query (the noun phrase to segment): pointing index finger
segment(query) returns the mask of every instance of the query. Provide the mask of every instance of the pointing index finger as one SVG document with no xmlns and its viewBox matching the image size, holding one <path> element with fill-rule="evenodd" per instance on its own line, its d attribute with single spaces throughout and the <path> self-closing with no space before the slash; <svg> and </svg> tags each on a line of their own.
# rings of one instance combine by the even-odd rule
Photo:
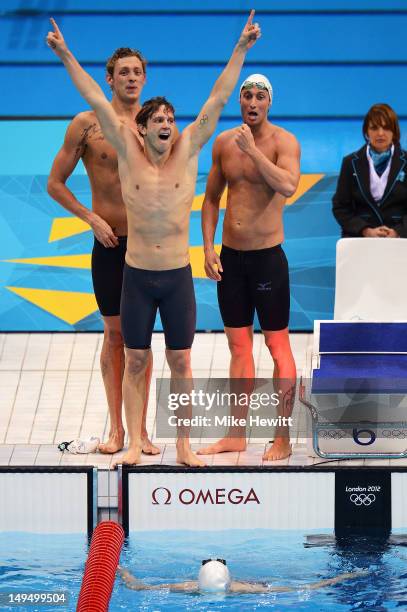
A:
<svg viewBox="0 0 407 612">
<path fill-rule="evenodd" d="M 60 34 L 60 31 L 58 26 L 55 20 L 54 20 L 51 16 L 50 21 L 54 29 L 54 31 L 56 34 Z"/>
<path fill-rule="evenodd" d="M 246 25 L 252 25 L 253 19 L 255 14 L 255 10 L 253 8 L 251 11 Z"/>
</svg>

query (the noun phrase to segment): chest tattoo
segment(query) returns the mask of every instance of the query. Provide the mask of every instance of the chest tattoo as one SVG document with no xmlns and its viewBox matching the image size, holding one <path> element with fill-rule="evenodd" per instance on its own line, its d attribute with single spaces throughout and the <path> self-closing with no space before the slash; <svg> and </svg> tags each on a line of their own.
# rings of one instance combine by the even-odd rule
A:
<svg viewBox="0 0 407 612">
<path fill-rule="evenodd" d="M 96 122 L 91 124 L 84 128 L 81 134 L 76 150 L 76 155 L 80 156 L 85 154 L 88 144 L 91 140 L 96 141 L 103 141 L 104 137 L 101 128 Z M 104 152 L 101 157 L 105 159 L 103 155 L 107 156 Z"/>
</svg>

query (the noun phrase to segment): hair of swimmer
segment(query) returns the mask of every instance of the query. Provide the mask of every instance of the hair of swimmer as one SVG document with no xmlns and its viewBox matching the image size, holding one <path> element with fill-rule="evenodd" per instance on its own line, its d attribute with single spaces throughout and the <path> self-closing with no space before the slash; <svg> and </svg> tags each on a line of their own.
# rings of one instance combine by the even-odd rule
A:
<svg viewBox="0 0 407 612">
<path fill-rule="evenodd" d="M 166 98 L 161 96 L 157 96 L 148 100 L 143 103 L 142 107 L 136 117 L 136 124 L 145 128 L 147 127 L 147 123 L 149 118 L 160 109 L 161 106 L 164 106 L 166 111 L 171 113 L 175 116 L 175 111 L 173 106 Z"/>
<path fill-rule="evenodd" d="M 112 55 L 108 59 L 106 65 L 106 70 L 109 75 L 113 78 L 114 70 L 114 66 L 118 59 L 129 57 L 137 57 L 141 62 L 144 74 L 146 74 L 146 69 L 147 61 L 141 53 L 141 52 L 136 49 L 126 47 L 122 47 L 115 50 Z"/>
</svg>

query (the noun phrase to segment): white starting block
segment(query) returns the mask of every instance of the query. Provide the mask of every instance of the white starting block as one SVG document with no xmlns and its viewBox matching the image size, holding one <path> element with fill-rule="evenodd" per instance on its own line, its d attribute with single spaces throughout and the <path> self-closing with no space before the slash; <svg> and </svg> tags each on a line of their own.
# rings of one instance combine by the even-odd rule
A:
<svg viewBox="0 0 407 612">
<path fill-rule="evenodd" d="M 300 391 L 300 398 L 309 408 L 309 452 L 318 456 L 335 459 L 351 457 L 370 458 L 384 458 L 407 457 L 407 284 L 402 282 L 407 254 L 407 239 L 351 238 L 338 240 L 336 254 L 336 273 L 334 321 L 315 321 L 313 350 L 307 359 L 307 365 Z"/>
<path fill-rule="evenodd" d="M 393 238 L 346 238 L 338 241 L 336 248 L 336 270 L 334 320 L 388 321 L 405 321 L 407 317 L 407 283 L 403 282 L 405 275 L 405 266 L 407 259 L 407 239 Z"/>
<path fill-rule="evenodd" d="M 300 399 L 309 409 L 308 433 L 310 442 L 309 449 L 310 454 L 326 458 L 341 459 L 350 457 L 369 458 L 396 458 L 407 457 L 407 322 L 393 322 L 315 321 L 313 352 L 300 386 Z"/>
</svg>

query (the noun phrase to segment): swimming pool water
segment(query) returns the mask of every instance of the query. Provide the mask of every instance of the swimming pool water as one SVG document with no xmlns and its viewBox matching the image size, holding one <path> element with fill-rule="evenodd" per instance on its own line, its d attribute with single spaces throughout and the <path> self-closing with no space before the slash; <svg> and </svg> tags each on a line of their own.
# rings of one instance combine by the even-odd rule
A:
<svg viewBox="0 0 407 612">
<path fill-rule="evenodd" d="M 78 535 L 34 534 L 33 533 L 0 533 L 0 592 L 45 592 L 64 591 L 70 595 L 70 603 L 66 607 L 49 605 L 0 606 L 1 610 L 11 610 L 20 612 L 24 610 L 32 612 L 36 610 L 44 612 L 59 610 L 75 610 L 77 597 L 80 589 L 84 566 L 88 551 L 88 538 L 82 534 Z"/>
<path fill-rule="evenodd" d="M 333 540 L 320 546 L 307 546 L 305 537 L 316 532 L 259 530 L 201 532 L 177 531 L 163 532 L 133 532 L 124 546 L 121 557 L 121 565 L 149 584 L 155 584 L 195 579 L 202 559 L 213 557 L 226 558 L 233 579 L 265 582 L 280 585 L 297 587 L 295 592 L 239 595 L 197 595 L 174 593 L 167 591 L 130 591 L 118 577 L 115 584 L 109 610 L 113 612 L 125 610 L 149 612 L 167 610 L 216 611 L 283 610 L 287 609 L 337 612 L 355 610 L 383 611 L 407 609 L 407 547 L 391 545 L 386 541 L 359 537 L 341 542 Z M 75 610 L 87 553 L 87 539 L 80 535 L 62 536 L 13 533 L 0 535 L 0 591 L 68 591 L 71 598 L 69 605 L 63 607 L 33 606 L 2 608 L 13 610 Z M 342 572 L 368 571 L 368 575 L 315 591 L 306 589 L 306 584 L 333 577 Z"/>
</svg>

